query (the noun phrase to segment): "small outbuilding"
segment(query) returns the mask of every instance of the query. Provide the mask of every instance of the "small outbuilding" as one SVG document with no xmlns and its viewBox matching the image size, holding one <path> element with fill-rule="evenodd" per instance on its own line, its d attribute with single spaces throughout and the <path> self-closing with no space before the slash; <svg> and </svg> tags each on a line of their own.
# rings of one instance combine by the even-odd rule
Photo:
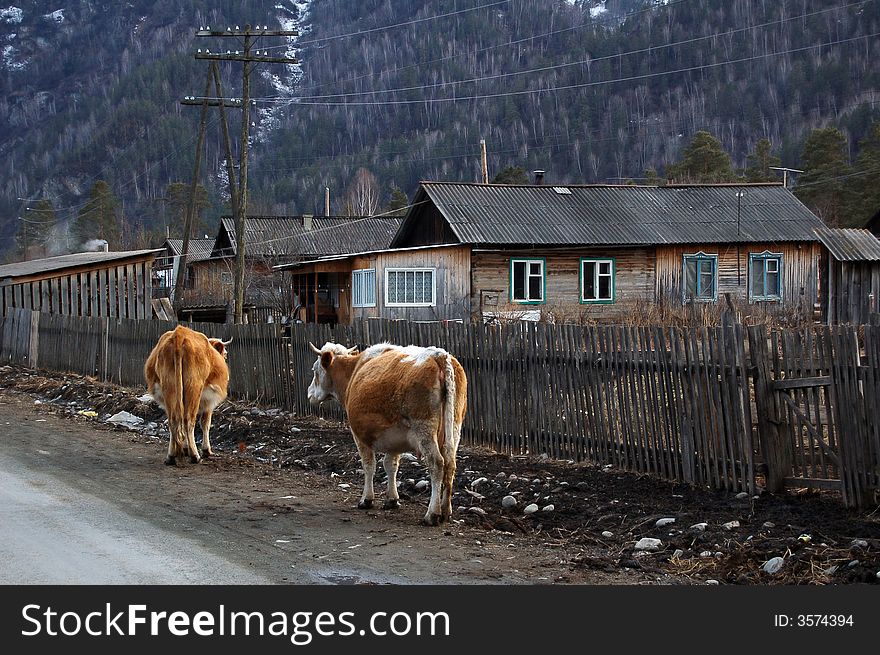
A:
<svg viewBox="0 0 880 655">
<path fill-rule="evenodd" d="M 105 316 L 115 318 L 148 319 L 152 317 L 152 263 L 161 249 L 144 250 L 107 252 L 84 252 L 0 265 L 0 291 L 3 315 L 11 308 L 21 308 L 48 313 L 77 316 Z"/>
</svg>

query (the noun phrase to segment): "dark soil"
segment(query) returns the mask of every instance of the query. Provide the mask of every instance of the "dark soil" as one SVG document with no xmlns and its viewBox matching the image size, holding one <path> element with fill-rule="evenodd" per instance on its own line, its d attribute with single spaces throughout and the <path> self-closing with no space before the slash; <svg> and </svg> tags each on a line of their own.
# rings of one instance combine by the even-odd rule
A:
<svg viewBox="0 0 880 655">
<path fill-rule="evenodd" d="M 463 445 L 459 451 L 454 507 L 455 518 L 475 528 L 540 539 L 541 547 L 558 550 L 575 582 L 586 570 L 612 574 L 623 570 L 672 575 L 676 580 L 698 583 L 713 580 L 728 584 L 815 584 L 880 583 L 880 510 L 853 511 L 844 508 L 835 493 L 807 491 L 739 498 L 730 493 L 692 487 L 601 467 L 537 458 L 513 457 Z M 217 451 L 237 454 L 276 467 L 309 470 L 304 482 L 318 474 L 344 487 L 359 491 L 362 481 L 359 459 L 346 426 L 313 416 L 297 417 L 283 411 L 227 402 L 215 413 L 211 439 Z M 30 394 L 48 406 L 77 420 L 104 422 L 108 416 L 124 409 L 146 421 L 139 433 L 167 440 L 164 414 L 155 404 L 138 401 L 141 390 L 134 391 L 78 375 L 49 373 L 9 366 L 0 368 L 0 387 Z M 401 498 L 425 504 L 430 491 L 415 486 L 427 477 L 422 463 L 414 459 L 402 461 L 399 476 Z M 635 543 L 646 536 L 663 542 L 656 552 L 635 551 Z M 763 572 L 762 565 L 773 557 L 785 558 L 782 569 L 774 575 Z M 517 498 L 516 508 L 502 509 L 502 498 L 510 493 Z M 522 510 L 533 502 L 539 511 L 526 516 Z M 658 519 L 674 518 L 676 522 L 657 528 Z M 378 479 L 377 492 L 384 492 L 384 480 Z M 83 411 L 97 412 L 97 416 L 83 415 Z M 705 523 L 705 530 L 690 526 Z"/>
</svg>

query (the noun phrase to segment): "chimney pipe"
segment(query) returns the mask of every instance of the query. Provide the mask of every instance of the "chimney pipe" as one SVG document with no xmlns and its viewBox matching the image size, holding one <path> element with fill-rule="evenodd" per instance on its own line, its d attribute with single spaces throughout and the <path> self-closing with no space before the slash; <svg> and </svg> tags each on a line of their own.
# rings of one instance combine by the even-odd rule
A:
<svg viewBox="0 0 880 655">
<path fill-rule="evenodd" d="M 534 185 L 544 185 L 544 178 L 545 170 L 539 170 L 533 170 L 534 178 Z"/>
<path fill-rule="evenodd" d="M 303 220 L 303 226 L 305 231 L 311 231 L 313 228 L 313 214 L 303 214 L 302 218 Z"/>
<path fill-rule="evenodd" d="M 325 186 L 325 216 L 330 216 L 330 188 Z"/>
</svg>

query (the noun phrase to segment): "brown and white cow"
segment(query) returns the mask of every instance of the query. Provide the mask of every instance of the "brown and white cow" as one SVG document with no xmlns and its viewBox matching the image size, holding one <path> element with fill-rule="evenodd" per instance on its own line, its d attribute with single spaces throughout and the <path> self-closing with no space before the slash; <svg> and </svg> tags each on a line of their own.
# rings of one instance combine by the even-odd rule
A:
<svg viewBox="0 0 880 655">
<path fill-rule="evenodd" d="M 198 415 L 201 414 L 202 438 L 202 456 L 207 457 L 213 454 L 209 434 L 213 410 L 226 398 L 229 378 L 226 347 L 231 341 L 209 338 L 205 334 L 178 325 L 173 331 L 164 332 L 146 361 L 144 371 L 148 392 L 167 414 L 170 434 L 169 446 L 165 464 L 174 465 L 177 457 L 188 450 L 192 463 L 198 463 L 200 459 L 195 441 L 195 426 Z"/>
<path fill-rule="evenodd" d="M 451 354 L 440 348 L 404 347 L 383 343 L 368 348 L 362 352 L 327 342 L 320 350 L 309 344 L 319 356 L 313 367 L 314 378 L 308 390 L 309 403 L 317 405 L 332 397 L 345 407 L 353 437 L 360 454 L 365 477 L 363 493 L 358 508 L 371 508 L 374 499 L 373 480 L 376 466 L 375 452 L 385 452 L 383 463 L 389 481 L 384 509 L 394 509 L 400 506 L 396 478 L 401 452 L 413 452 L 424 457 L 431 478 L 431 498 L 423 522 L 430 526 L 450 519 L 452 511 L 451 496 L 456 467 L 456 454 L 466 407 L 467 380 L 463 368 Z"/>
</svg>

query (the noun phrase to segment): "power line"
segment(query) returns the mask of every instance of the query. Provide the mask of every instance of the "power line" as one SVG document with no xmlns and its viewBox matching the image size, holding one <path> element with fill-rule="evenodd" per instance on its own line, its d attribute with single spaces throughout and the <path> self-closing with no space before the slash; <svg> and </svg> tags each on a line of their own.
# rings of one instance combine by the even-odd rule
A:
<svg viewBox="0 0 880 655">
<path fill-rule="evenodd" d="M 741 63 L 825 47 L 829 47 L 863 39 L 868 39 L 880 36 L 879 32 L 839 40 L 742 58 L 687 67 L 673 70 L 648 73 L 626 77 L 553 87 L 549 86 L 544 88 L 447 98 L 424 98 L 416 100 L 357 101 L 342 102 L 320 101 L 300 101 L 297 97 L 278 104 L 290 105 L 323 106 L 376 106 L 422 104 L 456 102 L 556 92 L 652 78 L 662 76 L 710 69 L 728 65 Z M 263 100 L 255 99 L 258 103 Z"/>
<path fill-rule="evenodd" d="M 319 99 L 369 95 L 429 89 L 454 85 L 472 83 L 534 73 L 544 72 L 582 65 L 591 65 L 598 62 L 684 45 L 717 38 L 722 38 L 743 32 L 771 26 L 778 26 L 791 21 L 800 20 L 821 14 L 863 4 L 865 0 L 860 1 L 777 20 L 745 27 L 664 44 L 654 45 L 621 53 L 534 68 L 466 79 L 440 82 L 434 84 L 395 88 L 321 95 L 298 96 L 298 98 L 312 100 Z M 289 97 L 278 97 L 289 101 Z M 263 99 L 270 100 L 271 96 Z"/>
</svg>

